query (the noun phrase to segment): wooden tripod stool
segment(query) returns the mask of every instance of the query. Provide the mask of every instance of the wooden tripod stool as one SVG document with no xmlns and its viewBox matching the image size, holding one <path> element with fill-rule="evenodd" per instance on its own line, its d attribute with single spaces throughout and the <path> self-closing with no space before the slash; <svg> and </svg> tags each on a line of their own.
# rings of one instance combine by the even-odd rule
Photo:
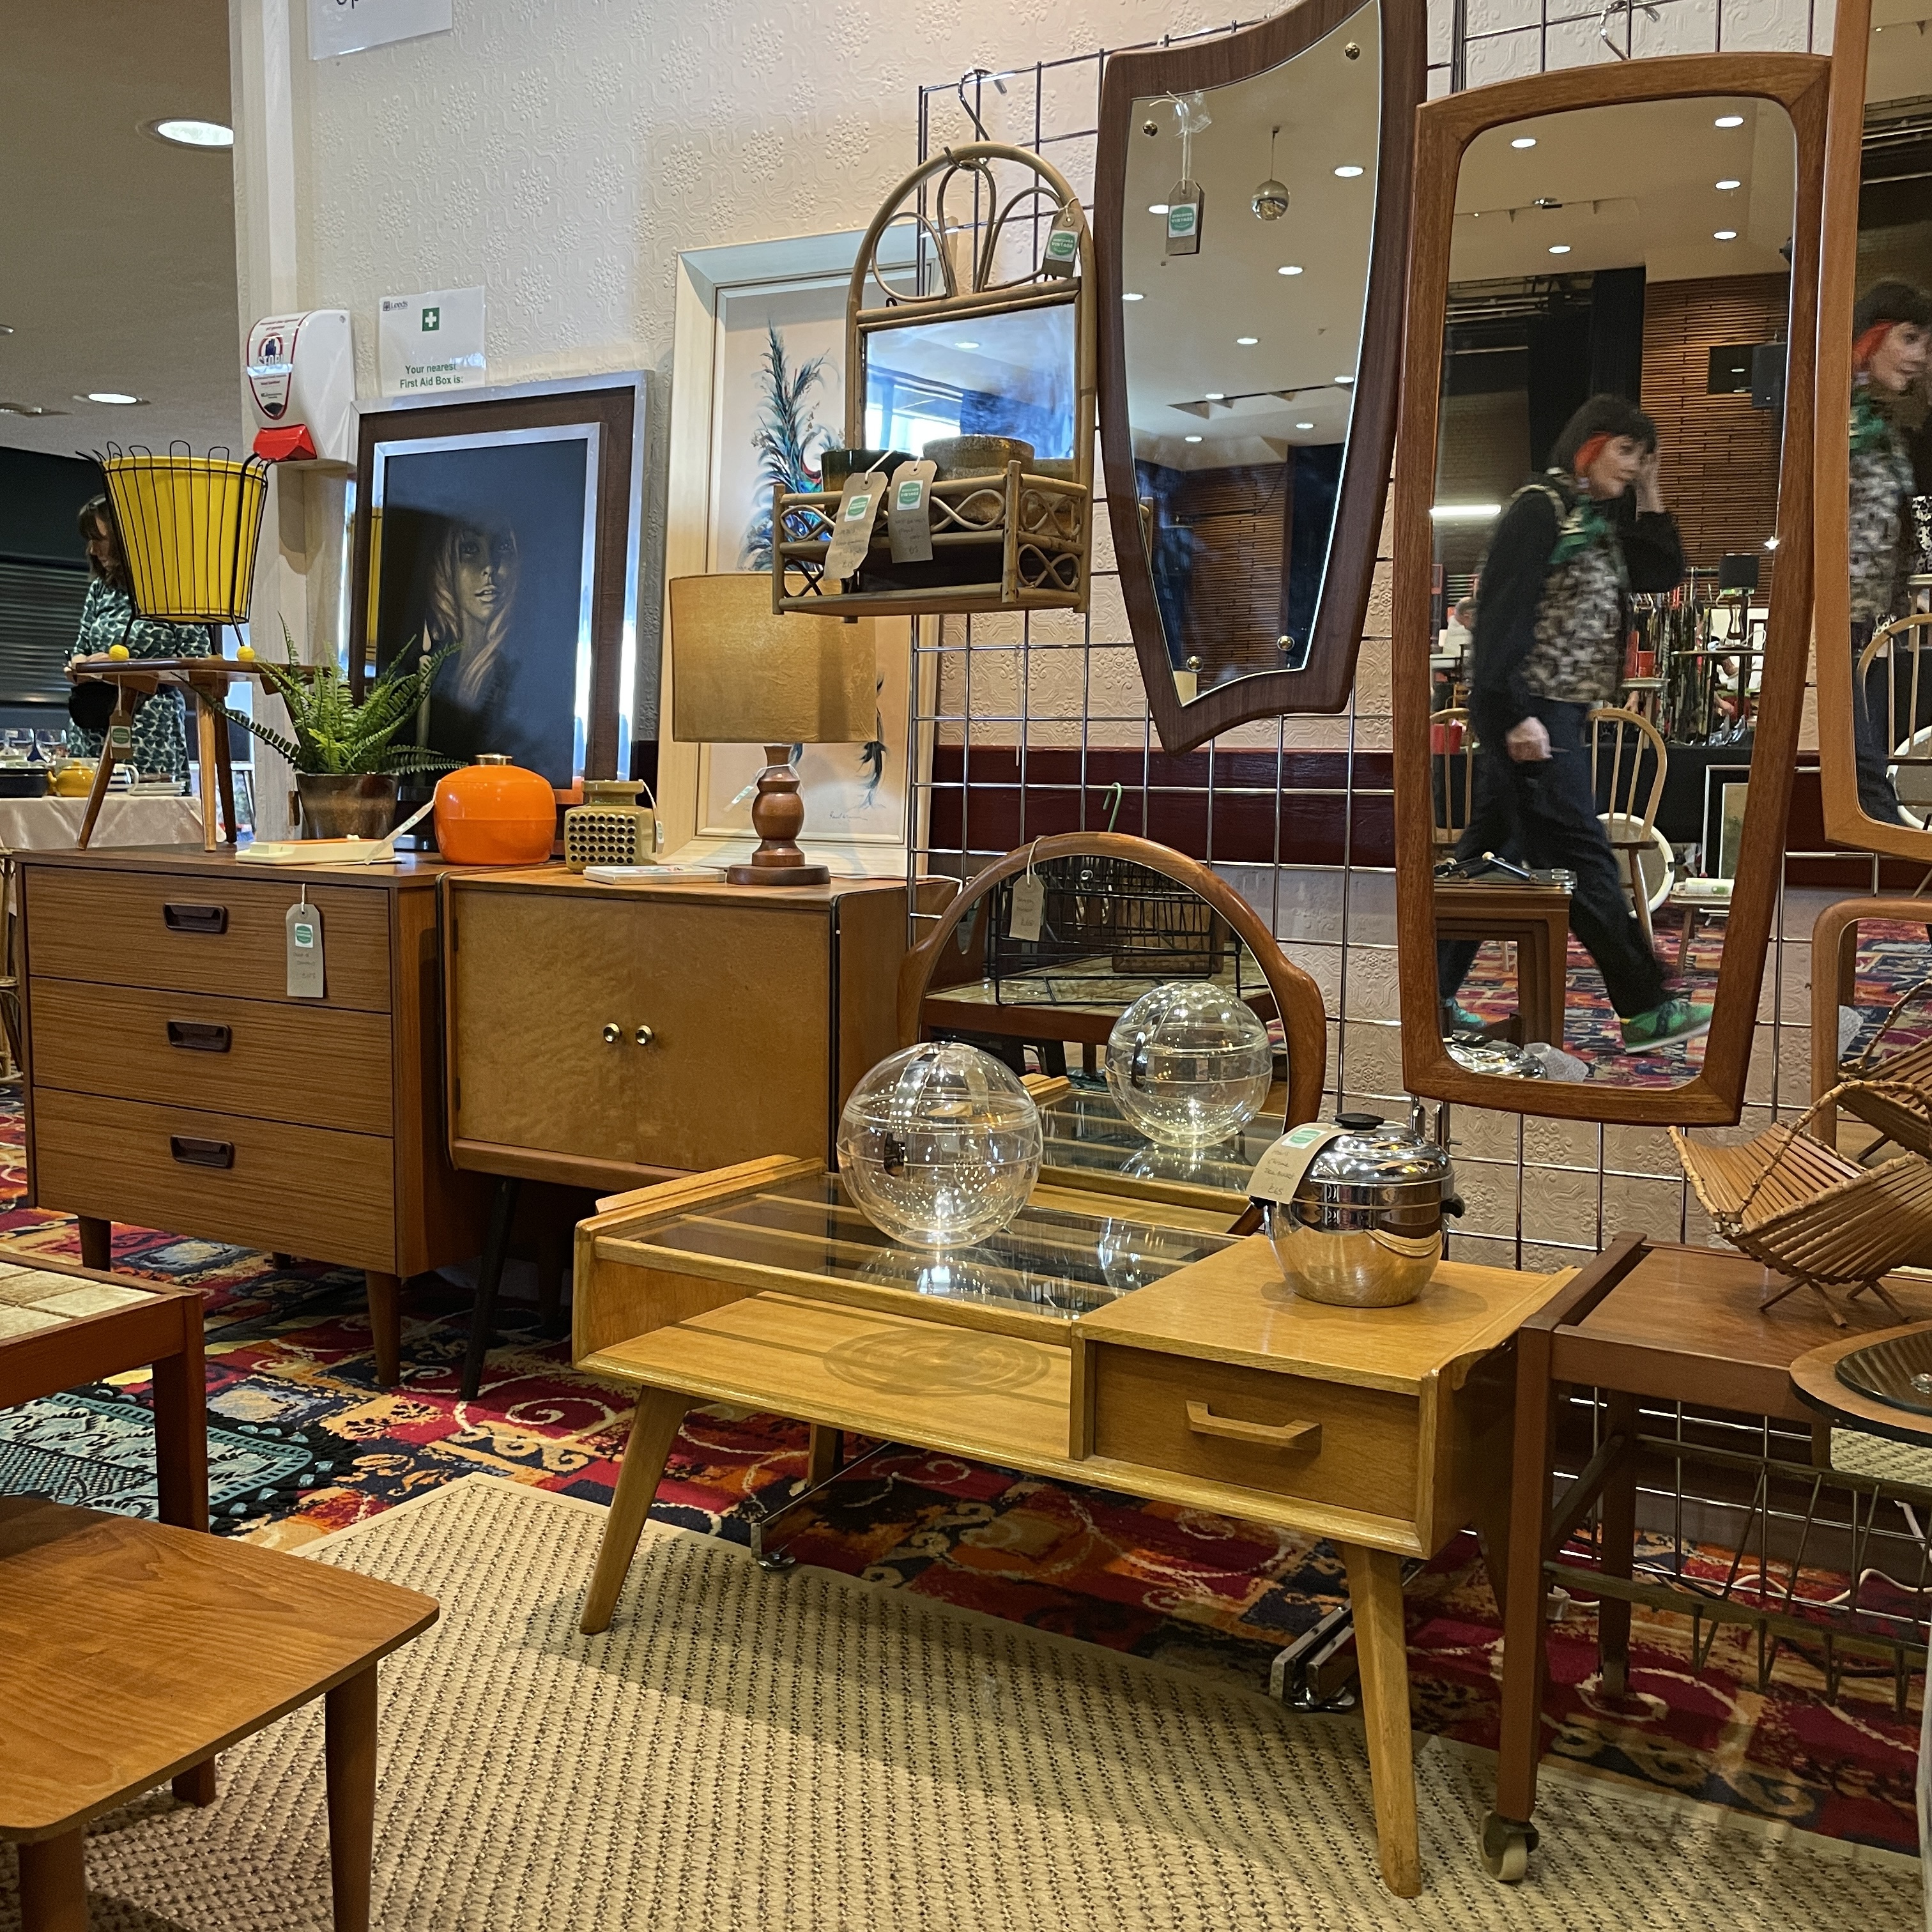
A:
<svg viewBox="0 0 1932 1932">
<path fill-rule="evenodd" d="M 326 1754 L 334 1927 L 338 1932 L 368 1932 L 376 1766 L 376 1663 L 435 1622 L 439 1607 L 426 1596 L 320 1563 L 184 1529 L 16 1496 L 0 1499 L 0 1837 L 19 1842 L 22 1932 L 86 1932 L 88 1917 L 83 1862 L 86 1827 L 94 1818 L 200 1764 L 317 1695 L 327 1697 Z"/>
</svg>

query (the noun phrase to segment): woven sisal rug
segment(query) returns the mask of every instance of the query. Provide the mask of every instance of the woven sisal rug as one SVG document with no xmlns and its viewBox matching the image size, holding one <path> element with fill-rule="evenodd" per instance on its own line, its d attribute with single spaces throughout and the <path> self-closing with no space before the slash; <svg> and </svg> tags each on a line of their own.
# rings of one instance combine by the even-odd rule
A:
<svg viewBox="0 0 1932 1932">
<path fill-rule="evenodd" d="M 1814 1838 L 1747 1829 L 1702 1807 L 1665 1810 L 1553 1775 L 1545 1784 L 1543 1850 L 1531 1882 L 1505 1889 L 1482 1874 L 1474 1847 L 1492 1773 L 1484 1756 L 1433 1746 L 1420 1756 L 1425 1897 L 1399 1904 L 1376 1882 L 1368 1780 L 1359 1730 L 1344 1720 L 1298 1718 L 1262 1699 L 1080 1643 L 808 1568 L 769 1576 L 736 1547 L 671 1529 L 649 1528 L 611 1631 L 584 1639 L 574 1621 L 605 1514 L 597 1507 L 479 1476 L 309 1547 L 316 1558 L 430 1592 L 443 1605 L 440 1624 L 385 1666 L 375 1923 L 388 1932 L 1354 1932 L 1354 1929 L 1670 1928 L 1672 1932 L 1868 1931 L 1916 1922 L 1922 1907 L 1916 1866 L 1892 1854 L 1846 1857 Z M 158 1793 L 101 1822 L 88 1842 L 94 1932 L 316 1932 L 329 1922 L 319 1707 L 311 1706 L 224 1756 L 218 1804 L 197 1812 Z M 0 1847 L 0 1928 L 16 1927 L 12 1852 Z"/>
</svg>

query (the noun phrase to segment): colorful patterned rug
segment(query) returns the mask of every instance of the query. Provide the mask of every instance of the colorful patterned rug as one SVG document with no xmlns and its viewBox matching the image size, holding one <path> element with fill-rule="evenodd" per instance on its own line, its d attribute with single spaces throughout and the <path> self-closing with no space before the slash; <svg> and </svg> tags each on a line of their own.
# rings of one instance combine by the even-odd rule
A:
<svg viewBox="0 0 1932 1932">
<path fill-rule="evenodd" d="M 628 1420 L 628 1404 L 570 1369 L 567 1342 L 539 1334 L 534 1306 L 507 1302 L 480 1399 L 458 1396 L 468 1295 L 441 1282 L 406 1294 L 403 1388 L 376 1388 L 360 1276 L 156 1232 L 116 1228 L 118 1268 L 201 1289 L 208 1300 L 212 1498 L 219 1528 L 288 1546 L 358 1521 L 478 1470 L 601 1503 L 608 1500 Z M 1343 1600 L 1341 1563 L 1329 1546 L 1235 1521 L 888 1445 L 862 1458 L 801 1517 L 789 1547 L 800 1558 L 976 1610 L 1253 1687 L 1266 1687 L 1276 1655 Z M 1905 1851 L 1916 1846 L 1912 1798 L 1917 1717 L 1892 1714 L 1888 1684 L 1850 1682 L 1831 1708 L 1805 1660 L 1787 1657 L 1762 1694 L 1751 1658 L 1720 1642 L 1701 1673 L 1691 1667 L 1688 1623 L 1638 1613 L 1630 1698 L 1612 1703 L 1594 1685 L 1594 1620 L 1584 1607 L 1556 1628 L 1548 1744 L 1574 1766 L 1847 1839 Z M 146 1378 L 139 1375 L 0 1413 L 0 1485 L 146 1514 L 154 1508 Z M 1488 1746 L 1495 1743 L 1501 1640 L 1494 1600 L 1471 1538 L 1448 1549 L 1410 1590 L 1409 1621 L 1417 1720 L 1430 1730 Z M 791 1421 L 708 1407 L 688 1418 L 652 1514 L 660 1520 L 740 1541 L 802 1487 L 806 1431 Z M 0 1238 L 34 1252 L 78 1256 L 71 1222 L 13 1205 L 0 1210 Z M 24 1187 L 17 1099 L 0 1091 L 0 1199 L 16 1200 Z"/>
</svg>

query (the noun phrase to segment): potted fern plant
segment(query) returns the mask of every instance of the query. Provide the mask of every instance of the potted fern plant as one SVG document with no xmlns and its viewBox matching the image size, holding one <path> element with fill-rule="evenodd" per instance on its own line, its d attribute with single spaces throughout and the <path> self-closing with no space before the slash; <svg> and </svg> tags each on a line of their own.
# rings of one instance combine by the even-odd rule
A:
<svg viewBox="0 0 1932 1932">
<path fill-rule="evenodd" d="M 359 703 L 334 661 L 309 666 L 298 663 L 284 623 L 285 663 L 261 662 L 265 682 L 282 700 L 288 712 L 292 739 L 229 707 L 227 715 L 288 760 L 296 772 L 299 814 L 305 837 L 382 837 L 394 824 L 399 777 L 455 770 L 458 763 L 416 742 L 397 742 L 398 734 L 422 712 L 436 672 L 454 648 L 423 654 L 410 670 L 394 659 L 366 687 Z"/>
</svg>

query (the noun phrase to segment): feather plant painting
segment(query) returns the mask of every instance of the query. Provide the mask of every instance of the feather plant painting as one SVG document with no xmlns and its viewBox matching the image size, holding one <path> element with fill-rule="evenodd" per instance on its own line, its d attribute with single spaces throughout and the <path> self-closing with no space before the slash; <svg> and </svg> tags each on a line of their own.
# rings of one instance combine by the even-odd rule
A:
<svg viewBox="0 0 1932 1932">
<path fill-rule="evenodd" d="M 794 364 L 776 326 L 768 322 L 768 341 L 762 370 L 765 392 L 751 442 L 760 463 L 753 513 L 740 552 L 741 568 L 754 572 L 769 571 L 772 566 L 772 491 L 777 486 L 794 492 L 816 490 L 820 485 L 816 459 L 831 441 L 831 433 L 818 424 L 811 399 L 824 383 L 829 356 L 820 354 Z"/>
</svg>

